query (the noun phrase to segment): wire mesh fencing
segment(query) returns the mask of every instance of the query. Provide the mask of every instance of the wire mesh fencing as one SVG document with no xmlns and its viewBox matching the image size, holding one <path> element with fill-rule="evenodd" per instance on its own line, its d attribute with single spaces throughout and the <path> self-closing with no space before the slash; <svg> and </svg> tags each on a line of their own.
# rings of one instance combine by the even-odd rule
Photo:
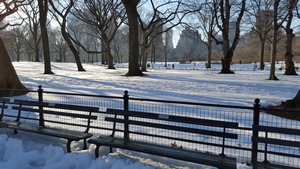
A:
<svg viewBox="0 0 300 169">
<path fill-rule="evenodd" d="M 197 103 L 172 101 L 137 98 L 126 96 L 126 92 L 116 96 L 89 95 L 73 93 L 68 93 L 50 92 L 41 90 L 39 91 L 31 91 L 26 95 L 14 97 L 12 99 L 39 100 L 45 102 L 77 105 L 97 107 L 98 111 L 91 114 L 98 116 L 97 120 L 92 120 L 90 132 L 96 137 L 102 135 L 110 135 L 113 128 L 113 123 L 105 121 L 105 117 L 114 117 L 114 115 L 106 112 L 107 108 L 135 111 L 141 112 L 156 113 L 162 115 L 171 115 L 222 121 L 235 122 L 240 125 L 235 128 L 227 128 L 226 132 L 238 134 L 238 139 L 226 139 L 225 144 L 226 148 L 224 153 L 228 156 L 236 157 L 239 162 L 251 164 L 252 142 L 253 131 L 252 127 L 254 119 L 254 106 L 247 107 Z M 196 134 L 189 134 L 182 132 L 160 130 L 156 130 L 145 127 L 137 126 L 131 126 L 129 130 L 133 131 L 131 138 L 151 143 L 156 143 L 173 147 L 180 147 L 206 153 L 220 153 L 223 147 L 215 145 L 222 144 L 223 139 L 215 137 Z M 258 154 L 257 161 L 263 161 L 267 160 L 272 163 L 295 167 L 300 167 L 300 151 L 299 147 L 282 146 L 270 144 L 259 143 L 258 148 Z M 281 127 L 281 128 L 300 129 L 300 122 L 296 120 L 279 117 L 275 115 L 266 113 L 264 109 L 259 109 L 260 114 L 259 123 L 261 125 Z M 73 118 L 67 118 L 59 116 L 49 116 L 44 118 L 54 122 L 59 120 L 69 124 L 60 124 L 48 122 L 48 125 L 60 125 L 56 127 L 82 131 L 84 129 L 77 126 L 86 123 L 86 121 Z M 286 134 L 260 133 L 261 136 L 272 138 L 279 138 L 287 140 L 300 141 L 300 136 Z M 150 136 L 158 133 L 171 137 L 182 138 L 180 139 L 189 138 L 196 142 L 183 142 L 173 139 L 158 139 Z M 24 122 L 37 123 L 36 118 L 39 113 L 26 112 L 22 117 Z M 14 120 L 18 112 L 10 109 L 5 115 L 4 120 Z M 135 135 L 134 132 L 146 132 L 148 136 Z M 56 110 L 72 113 L 80 113 L 72 110 Z M 189 125 L 193 128 L 192 124 L 181 124 L 174 124 L 179 126 Z M 121 131 L 124 127 L 122 124 L 116 127 Z M 122 137 L 123 132 L 118 132 L 119 136 Z M 268 154 L 265 150 L 267 146 Z M 214 130 L 221 130 L 219 129 L 211 129 Z"/>
</svg>

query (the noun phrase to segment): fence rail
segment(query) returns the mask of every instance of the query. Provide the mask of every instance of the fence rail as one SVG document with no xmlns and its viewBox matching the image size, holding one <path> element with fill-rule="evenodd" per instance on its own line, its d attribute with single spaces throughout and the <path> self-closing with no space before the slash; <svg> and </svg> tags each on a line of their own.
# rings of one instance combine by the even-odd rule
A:
<svg viewBox="0 0 300 169">
<path fill-rule="evenodd" d="M 264 145 L 252 142 L 251 140 L 253 136 L 258 136 L 258 132 L 252 130 L 252 125 L 262 124 L 269 126 L 275 126 L 285 128 L 300 129 L 300 122 L 296 120 L 287 119 L 264 113 L 269 110 L 285 113 L 287 112 L 300 113 L 300 111 L 285 110 L 281 110 L 264 108 L 259 105 L 259 99 L 255 99 L 253 106 L 237 106 L 201 103 L 152 99 L 131 97 L 126 90 L 122 96 L 112 96 L 98 95 L 45 91 L 41 86 L 36 90 L 29 90 L 27 95 L 13 97 L 13 98 L 44 101 L 47 102 L 64 103 L 78 105 L 99 107 L 99 111 L 94 113 L 98 116 L 98 120 L 91 123 L 91 128 L 90 132 L 95 136 L 111 134 L 112 127 L 110 123 L 104 121 L 104 117 L 111 116 L 104 111 L 108 108 L 157 113 L 168 115 L 187 116 L 206 118 L 206 119 L 230 121 L 239 123 L 239 127 L 230 129 L 231 130 L 239 135 L 238 140 L 228 141 L 226 145 L 227 149 L 226 155 L 230 156 L 237 157 L 239 162 L 246 163 L 250 163 L 254 161 L 263 161 L 266 159 L 272 163 L 300 168 L 300 149 L 298 149 L 287 147 L 278 147 L 268 144 Z M 203 145 L 201 149 L 208 152 L 214 152 L 216 148 L 213 143 L 211 138 L 204 138 L 200 140 Z M 73 124 L 79 124 L 71 119 L 66 119 L 65 124 L 55 124 L 55 120 L 48 120 L 54 125 L 62 125 L 62 127 L 69 127 Z M 287 137 L 287 139 L 300 141 L 300 137 L 293 136 Z M 9 118 L 15 117 L 16 113 L 11 113 L 3 118 Z M 23 118 L 23 120 L 33 120 L 34 118 L 28 116 Z M 74 125 L 72 129 L 77 130 L 76 126 Z M 191 145 L 181 145 L 184 147 L 188 147 Z M 0 89 L 0 91 L 8 91 L 5 89 Z M 151 139 L 145 138 L 143 139 L 151 141 Z M 213 141 L 218 142 L 220 140 L 214 140 Z M 278 135 L 278 137 L 282 137 L 282 135 Z M 265 147 L 267 146 L 267 154 Z"/>
</svg>

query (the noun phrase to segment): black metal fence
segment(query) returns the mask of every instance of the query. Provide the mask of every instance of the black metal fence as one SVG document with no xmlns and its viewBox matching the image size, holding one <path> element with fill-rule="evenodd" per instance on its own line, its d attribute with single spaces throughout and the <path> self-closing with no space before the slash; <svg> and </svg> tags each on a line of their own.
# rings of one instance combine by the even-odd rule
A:
<svg viewBox="0 0 300 169">
<path fill-rule="evenodd" d="M 208 104 L 192 102 L 187 102 L 139 98 L 131 97 L 126 90 L 123 95 L 119 96 L 91 95 L 74 93 L 54 92 L 43 90 L 41 85 L 37 90 L 30 90 L 28 94 L 21 96 L 13 97 L 13 98 L 43 101 L 47 102 L 60 103 L 99 107 L 99 111 L 93 114 L 98 116 L 98 120 L 92 122 L 90 131 L 96 137 L 100 135 L 107 135 L 111 134 L 112 124 L 104 121 L 104 117 L 113 115 L 105 114 L 106 108 L 122 109 L 127 110 L 157 113 L 167 115 L 171 115 L 195 117 L 199 117 L 207 119 L 230 121 L 240 123 L 238 128 L 229 129 L 231 130 L 239 135 L 238 140 L 230 140 L 226 141 L 227 147 L 225 154 L 237 158 L 239 162 L 250 164 L 253 157 L 253 152 L 258 154 L 254 158 L 258 161 L 264 161 L 267 156 L 268 161 L 272 163 L 295 167 L 300 167 L 300 149 L 281 146 L 279 147 L 272 145 L 253 145 L 251 139 L 256 133 L 252 131 L 252 125 L 258 122 L 261 124 L 286 128 L 300 129 L 300 121 L 281 118 L 270 114 L 264 113 L 269 109 L 265 108 L 261 108 L 258 101 L 252 106 L 234 106 L 214 104 Z M 208 152 L 216 152 L 216 147 L 209 144 L 213 141 L 219 141 L 214 138 L 206 138 L 204 137 L 200 140 L 205 144 L 195 148 Z M 285 136 L 287 139 L 300 141 L 300 137 L 294 136 Z M 80 123 L 74 119 L 65 119 L 70 123 Z M 3 118 L 11 119 L 14 116 L 12 111 L 9 116 Z M 190 147 L 195 145 L 180 145 L 184 147 Z M 151 138 L 141 138 L 151 142 Z M 291 110 L 278 110 L 281 112 L 286 112 Z M 78 130 L 78 128 L 73 126 L 72 130 Z M 61 123 L 62 127 L 68 127 L 70 130 L 70 126 L 65 126 Z M 265 147 L 268 147 L 268 152 L 265 151 Z M 300 113 L 300 111 L 294 111 L 294 113 Z M 282 137 L 282 135 L 278 135 L 278 137 Z M 68 121 L 74 120 L 73 122 Z M 146 129 L 138 129 L 142 130 Z"/>
</svg>

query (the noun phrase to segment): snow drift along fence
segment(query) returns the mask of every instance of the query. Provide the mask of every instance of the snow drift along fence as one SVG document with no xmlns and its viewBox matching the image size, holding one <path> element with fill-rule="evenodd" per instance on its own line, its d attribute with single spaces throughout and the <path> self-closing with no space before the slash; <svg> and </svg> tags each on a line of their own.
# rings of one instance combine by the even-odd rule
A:
<svg viewBox="0 0 300 169">
<path fill-rule="evenodd" d="M 170 115 L 198 117 L 215 120 L 231 121 L 240 123 L 238 128 L 229 129 L 233 132 L 238 134 L 238 140 L 230 140 L 226 141 L 226 150 L 225 154 L 229 156 L 237 157 L 238 162 L 249 163 L 254 160 L 261 161 L 267 160 L 272 163 L 300 168 L 300 149 L 283 146 L 277 146 L 269 144 L 253 144 L 251 140 L 252 136 L 258 134 L 252 131 L 252 125 L 256 123 L 271 126 L 286 128 L 300 129 L 300 121 L 282 118 L 265 113 L 269 109 L 260 107 L 259 102 L 255 102 L 253 106 L 237 106 L 189 102 L 163 100 L 155 99 L 137 98 L 129 96 L 126 90 L 122 96 L 113 96 L 90 94 L 84 94 L 46 91 L 40 85 L 38 90 L 30 90 L 27 95 L 13 97 L 13 98 L 44 101 L 48 102 L 72 104 L 76 105 L 93 106 L 99 107 L 99 111 L 94 113 L 98 116 L 98 120 L 91 123 L 91 128 L 90 132 L 95 136 L 111 134 L 112 126 L 109 122 L 105 122 L 104 118 L 111 115 L 105 113 L 107 108 L 121 109 L 135 111 L 159 113 L 163 115 Z M 195 137 L 195 140 L 204 143 L 200 146 L 195 144 L 182 144 L 176 141 L 176 145 L 195 150 L 196 151 L 203 151 L 209 153 L 218 152 L 219 147 L 214 146 L 221 141 L 213 137 L 197 137 L 189 135 L 181 136 L 182 137 Z M 79 130 L 78 125 L 82 122 L 75 119 L 65 119 L 66 122 L 76 124 L 73 126 L 62 124 L 59 127 L 75 130 Z M 274 137 L 284 137 L 288 140 L 296 140 L 300 141 L 300 137 L 280 134 Z M 17 113 L 12 111 L 9 115 L 3 118 L 12 119 Z M 138 138 L 153 143 L 151 138 L 143 137 L 145 138 Z M 30 115 L 33 115 L 28 113 L 28 117 L 24 117 L 24 120 L 31 120 Z M 133 130 L 147 130 L 147 128 L 137 128 Z M 281 112 L 288 112 L 291 110 L 278 110 Z M 300 113 L 300 111 L 293 111 L 293 113 Z M 146 131 L 151 133 L 160 131 Z M 47 125 L 58 125 L 57 123 L 52 124 Z M 52 117 L 55 118 L 63 118 L 61 117 Z"/>
</svg>

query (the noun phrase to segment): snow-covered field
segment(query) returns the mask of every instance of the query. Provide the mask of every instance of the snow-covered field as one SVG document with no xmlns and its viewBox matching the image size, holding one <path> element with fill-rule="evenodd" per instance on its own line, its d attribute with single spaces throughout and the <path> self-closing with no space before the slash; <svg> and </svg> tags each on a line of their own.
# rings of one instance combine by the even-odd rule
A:
<svg viewBox="0 0 300 169">
<path fill-rule="evenodd" d="M 42 85 L 45 90 L 49 91 L 74 92 L 88 94 L 94 94 L 114 96 L 122 96 L 125 89 L 128 90 L 131 97 L 167 100 L 222 104 L 244 106 L 251 106 L 255 98 L 259 98 L 263 106 L 271 104 L 278 104 L 282 101 L 293 98 L 299 90 L 299 76 L 284 76 L 282 71 L 277 71 L 276 75 L 281 80 L 277 81 L 264 80 L 269 78 L 269 71 L 253 71 L 253 65 L 232 65 L 232 69 L 237 71 L 233 74 L 229 75 L 219 74 L 217 70 L 206 70 L 203 64 L 198 63 L 196 64 L 176 65 L 174 70 L 170 67 L 167 69 L 158 64 L 154 65 L 154 69 L 148 69 L 147 76 L 139 77 L 128 77 L 122 76 L 127 72 L 127 68 L 118 68 L 115 70 L 109 70 L 102 66 L 87 64 L 83 65 L 87 72 L 78 72 L 75 63 L 52 63 L 52 71 L 56 74 L 50 75 L 43 75 L 43 63 L 29 62 L 15 62 L 14 66 L 22 82 L 25 86 L 36 90 L 38 85 Z M 17 135 L 12 135 L 10 131 L 1 128 L 0 143 L 0 169 L 52 169 L 56 168 L 71 169 L 141 169 L 164 168 L 180 168 L 184 169 L 193 168 L 203 168 L 199 165 L 189 163 L 131 152 L 125 153 L 118 151 L 98 159 L 94 159 L 92 146 L 89 150 L 79 150 L 72 153 L 65 153 L 59 139 L 37 135 L 28 133 L 24 133 Z M 238 163 L 238 169 L 248 168 L 252 168 Z M 212 66 L 217 69 L 220 65 Z M 71 146 L 78 146 L 75 143 Z M 102 150 L 104 155 L 106 150 Z"/>
</svg>

